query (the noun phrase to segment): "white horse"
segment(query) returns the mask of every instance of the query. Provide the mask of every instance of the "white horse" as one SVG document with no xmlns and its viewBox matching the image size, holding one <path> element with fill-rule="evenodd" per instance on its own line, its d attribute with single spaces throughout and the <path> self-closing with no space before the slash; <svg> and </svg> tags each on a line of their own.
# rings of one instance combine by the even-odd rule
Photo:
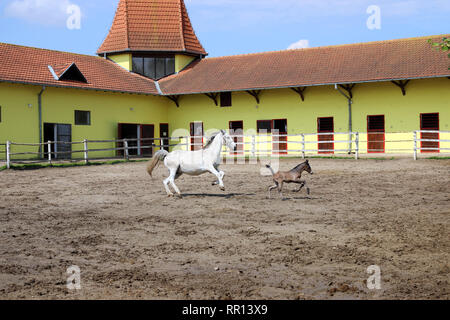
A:
<svg viewBox="0 0 450 320">
<path fill-rule="evenodd" d="M 169 177 L 162 182 L 169 197 L 174 196 L 169 187 L 169 182 L 177 194 L 181 197 L 180 191 L 175 184 L 175 180 L 179 178 L 183 173 L 188 175 L 197 176 L 209 172 L 216 176 L 218 180 L 212 184 L 219 185 L 221 190 L 225 190 L 223 180 L 225 173 L 219 170 L 219 166 L 221 162 L 221 152 L 224 143 L 231 151 L 236 151 L 236 145 L 232 137 L 223 130 L 211 136 L 203 149 L 195 151 L 189 151 L 177 150 L 170 153 L 165 150 L 161 150 L 155 153 L 153 160 L 149 161 L 147 167 L 147 171 L 151 176 L 154 169 L 159 162 L 164 160 L 164 164 L 169 170 Z"/>
</svg>

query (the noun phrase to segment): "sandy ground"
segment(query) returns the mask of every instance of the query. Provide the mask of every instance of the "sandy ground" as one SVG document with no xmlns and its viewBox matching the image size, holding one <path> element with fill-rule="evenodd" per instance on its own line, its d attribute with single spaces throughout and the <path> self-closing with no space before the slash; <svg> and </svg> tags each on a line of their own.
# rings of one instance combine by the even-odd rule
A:
<svg viewBox="0 0 450 320">
<path fill-rule="evenodd" d="M 211 186 L 212 176 L 183 177 L 177 182 L 184 195 L 184 199 L 168 199 L 161 183 L 166 172 L 162 165 L 157 169 L 153 181 L 145 172 L 145 162 L 106 166 L 0 172 L 0 299 L 280 299 L 450 299 L 450 160 L 353 160 L 310 159 L 315 175 L 306 177 L 311 187 L 311 195 L 293 192 L 294 186 L 288 186 L 284 198 L 267 199 L 267 189 L 272 179 L 259 174 L 260 165 L 226 165 L 222 167 L 227 174 L 225 192 Z M 76 264 L 81 270 L 81 290 L 69 291 L 66 287 L 66 268 Z M 369 265 L 378 265 L 381 269 L 381 290 L 369 290 L 366 285 Z M 290 169 L 301 160 L 286 160 L 281 163 L 282 169 Z"/>
</svg>

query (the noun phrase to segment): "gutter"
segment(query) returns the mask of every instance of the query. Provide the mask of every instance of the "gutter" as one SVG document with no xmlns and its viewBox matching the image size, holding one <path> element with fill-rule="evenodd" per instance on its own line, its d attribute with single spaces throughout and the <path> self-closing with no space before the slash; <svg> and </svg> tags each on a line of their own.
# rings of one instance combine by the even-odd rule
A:
<svg viewBox="0 0 450 320">
<path fill-rule="evenodd" d="M 349 152 L 347 153 L 351 154 L 352 146 L 352 106 L 353 102 L 351 97 L 349 96 L 338 87 L 338 84 L 335 84 L 335 89 L 341 93 L 348 101 L 348 118 L 349 124 L 348 122 L 349 138 Z"/>
<path fill-rule="evenodd" d="M 159 94 L 159 95 L 164 96 L 164 94 L 161 89 L 158 81 L 154 81 L 155 86 Z"/>
<path fill-rule="evenodd" d="M 31 82 L 23 81 L 5 80 L 1 80 L 0 78 L 0 83 L 4 83 L 19 84 L 27 85 L 42 86 L 60 88 L 73 89 L 86 90 L 102 92 L 122 93 L 125 94 L 133 94 L 151 96 L 157 96 L 156 94 L 152 93 L 137 92 L 131 91 L 124 91 L 109 89 L 105 89 L 86 87 L 82 87 L 63 85 L 48 84 L 41 82 Z"/>
<path fill-rule="evenodd" d="M 40 142 L 39 149 L 39 154 L 41 158 L 43 157 L 42 148 L 42 143 L 43 139 L 42 134 L 43 133 L 42 128 L 42 95 L 46 89 L 45 85 L 44 87 L 43 85 L 42 88 L 40 92 L 38 94 L 38 104 L 39 122 L 39 144 Z"/>
</svg>

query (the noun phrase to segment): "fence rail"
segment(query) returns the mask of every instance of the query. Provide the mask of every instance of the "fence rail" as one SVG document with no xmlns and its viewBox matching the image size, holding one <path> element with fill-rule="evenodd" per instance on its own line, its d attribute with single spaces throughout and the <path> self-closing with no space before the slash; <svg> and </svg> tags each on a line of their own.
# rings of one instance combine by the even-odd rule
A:
<svg viewBox="0 0 450 320">
<path fill-rule="evenodd" d="M 380 132 L 309 133 L 291 135 L 283 134 L 232 135 L 238 147 L 236 151 L 230 152 L 224 147 L 223 156 L 241 157 L 246 156 L 252 157 L 276 155 L 281 156 L 300 156 L 304 158 L 308 155 L 348 154 L 358 160 L 362 152 L 376 154 L 398 152 L 412 155 L 416 161 L 419 153 L 445 152 L 450 150 L 450 131 L 438 131 L 422 130 L 411 132 L 398 132 L 390 133 Z M 132 157 L 152 156 L 155 149 L 167 149 L 195 150 L 203 147 L 207 137 L 196 136 L 196 137 L 187 136 L 185 137 L 153 138 L 110 140 L 87 140 L 71 142 L 57 141 L 49 141 L 42 143 L 21 143 L 8 141 L 0 144 L 0 157 L 5 154 L 6 165 L 9 169 L 13 163 L 30 162 L 51 162 L 55 160 L 83 161 L 87 163 L 92 160 L 116 158 L 123 158 L 128 160 Z M 18 156 L 34 156 L 34 160 L 30 158 L 18 160 Z M 104 153 L 100 156 L 92 157 L 93 153 Z M 112 144 L 112 146 L 104 147 L 105 144 Z M 72 158 L 72 155 L 79 155 L 81 156 Z"/>
</svg>

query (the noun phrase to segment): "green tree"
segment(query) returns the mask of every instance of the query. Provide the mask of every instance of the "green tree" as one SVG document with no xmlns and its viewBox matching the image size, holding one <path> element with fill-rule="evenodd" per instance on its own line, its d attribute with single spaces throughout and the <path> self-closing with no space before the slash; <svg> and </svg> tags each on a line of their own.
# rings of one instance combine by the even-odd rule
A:
<svg viewBox="0 0 450 320">
<path fill-rule="evenodd" d="M 444 52 L 448 53 L 448 57 L 450 58 L 450 38 L 444 37 L 441 42 L 435 42 L 431 39 L 428 40 L 428 41 L 432 46 L 433 47 Z M 450 71 L 450 66 L 449 69 Z"/>
</svg>

